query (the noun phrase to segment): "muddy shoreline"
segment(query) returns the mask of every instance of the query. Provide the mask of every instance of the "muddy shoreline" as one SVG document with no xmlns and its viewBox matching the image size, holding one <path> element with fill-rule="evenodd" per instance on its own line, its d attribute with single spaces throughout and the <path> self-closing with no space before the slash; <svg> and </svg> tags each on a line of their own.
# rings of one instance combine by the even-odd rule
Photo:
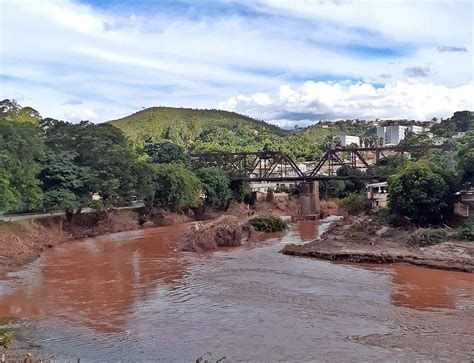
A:
<svg viewBox="0 0 474 363">
<path fill-rule="evenodd" d="M 100 218 L 92 214 L 83 214 L 75 216 L 71 224 L 65 224 L 60 217 L 53 217 L 48 219 L 8 222 L 0 224 L 0 278 L 9 272 L 18 270 L 39 258 L 44 251 L 48 249 L 70 241 L 85 239 L 113 233 L 161 227 L 186 223 L 194 220 L 189 216 L 170 213 L 143 224 L 139 224 L 139 216 L 135 211 L 112 211 L 104 217 Z"/>
<path fill-rule="evenodd" d="M 281 252 L 288 255 L 317 258 L 334 261 L 345 261 L 359 263 L 377 263 L 381 264 L 400 263 L 406 263 L 419 266 L 448 270 L 474 273 L 474 243 L 449 240 L 432 246 L 420 247 L 409 243 L 410 235 L 414 231 L 398 229 L 378 224 L 367 217 L 346 217 L 334 223 L 318 240 L 301 245 L 286 245 Z"/>
<path fill-rule="evenodd" d="M 82 214 L 74 216 L 72 224 L 65 224 L 61 217 L 55 217 L 39 220 L 29 220 L 0 223 L 0 279 L 9 272 L 18 270 L 40 257 L 43 251 L 66 242 L 99 236 L 113 233 L 177 225 L 196 221 L 195 214 L 174 213 L 159 211 L 150 218 L 147 222 L 140 224 L 138 212 L 128 210 L 121 210 L 119 211 L 112 211 L 100 217 L 93 214 Z M 266 214 L 285 215 L 296 213 L 298 206 L 297 199 L 290 199 L 285 202 L 273 203 L 259 203 L 250 210 L 243 204 L 232 203 L 227 211 L 208 209 L 200 216 L 199 220 L 205 223 L 210 222 L 224 216 L 232 216 L 244 222 L 253 214 Z"/>
</svg>

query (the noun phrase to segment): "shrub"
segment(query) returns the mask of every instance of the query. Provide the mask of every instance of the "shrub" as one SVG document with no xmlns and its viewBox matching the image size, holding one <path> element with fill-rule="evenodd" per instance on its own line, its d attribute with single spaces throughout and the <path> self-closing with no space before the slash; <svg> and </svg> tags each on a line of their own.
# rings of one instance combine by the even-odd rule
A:
<svg viewBox="0 0 474 363">
<path fill-rule="evenodd" d="M 459 228 L 455 236 L 457 239 L 461 240 L 474 241 L 474 218 L 470 218 L 461 226 Z"/>
<path fill-rule="evenodd" d="M 412 233 L 410 237 L 410 242 L 415 245 L 423 247 L 434 245 L 442 242 L 446 239 L 447 235 L 446 230 L 442 229 L 419 229 Z"/>
<path fill-rule="evenodd" d="M 342 205 L 346 211 L 349 215 L 356 215 L 362 213 L 366 210 L 368 205 L 367 198 L 365 194 L 350 194 L 342 200 Z"/>
<path fill-rule="evenodd" d="M 7 349 L 13 341 L 14 337 L 14 332 L 10 329 L 0 329 L 0 347 L 2 347 L 5 349 Z"/>
<path fill-rule="evenodd" d="M 375 221 L 381 224 L 385 224 L 389 223 L 390 219 L 390 212 L 388 208 L 380 208 L 374 213 L 374 217 L 373 215 Z"/>
<path fill-rule="evenodd" d="M 286 230 L 287 226 L 286 222 L 281 218 L 277 216 L 258 216 L 248 221 L 253 226 L 256 231 L 271 232 L 276 232 Z"/>
</svg>

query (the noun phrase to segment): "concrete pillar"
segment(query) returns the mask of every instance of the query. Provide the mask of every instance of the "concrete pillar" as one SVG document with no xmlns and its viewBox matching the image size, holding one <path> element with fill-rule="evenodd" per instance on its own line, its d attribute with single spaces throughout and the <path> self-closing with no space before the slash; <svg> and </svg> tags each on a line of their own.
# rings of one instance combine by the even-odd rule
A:
<svg viewBox="0 0 474 363">
<path fill-rule="evenodd" d="M 299 187 L 300 194 L 299 195 L 300 208 L 299 213 L 302 216 L 313 217 L 319 217 L 320 211 L 319 187 L 319 183 L 316 181 L 309 181 L 305 182 L 302 182 Z"/>
</svg>

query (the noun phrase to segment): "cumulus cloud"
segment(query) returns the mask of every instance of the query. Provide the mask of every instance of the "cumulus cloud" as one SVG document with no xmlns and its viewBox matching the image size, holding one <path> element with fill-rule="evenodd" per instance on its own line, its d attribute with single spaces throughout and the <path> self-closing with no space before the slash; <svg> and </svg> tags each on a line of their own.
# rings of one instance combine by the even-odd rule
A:
<svg viewBox="0 0 474 363">
<path fill-rule="evenodd" d="M 75 112 L 68 112 L 65 114 L 67 119 L 72 122 L 87 121 L 89 121 L 96 122 L 100 120 L 99 115 L 93 110 L 88 108 L 84 108 Z"/>
<path fill-rule="evenodd" d="M 438 46 L 437 49 L 440 53 L 449 52 L 467 52 L 467 48 L 462 46 L 463 47 L 455 46 Z"/>
<path fill-rule="evenodd" d="M 99 7 L 75 0 L 18 1 L 2 0 L 2 43 L 0 49 L 2 65 L 0 97 L 9 98 L 21 93 L 27 101 L 44 115 L 64 119 L 70 116 L 79 119 L 78 108 L 94 110 L 97 122 L 117 118 L 145 107 L 160 105 L 196 107 L 215 107 L 219 100 L 235 98 L 236 105 L 247 102 L 250 94 L 256 110 L 271 107 L 276 99 L 267 91 L 285 84 L 289 103 L 298 97 L 292 93 L 302 81 L 353 79 L 369 84 L 400 81 L 415 78 L 450 87 L 458 87 L 472 79 L 472 60 L 468 52 L 445 50 L 442 57 L 435 45 L 450 44 L 469 44 L 472 40 L 472 7 L 469 2 L 459 1 L 447 6 L 437 2 L 411 2 L 295 1 L 251 0 L 215 2 L 210 9 L 190 1 L 181 3 L 185 11 L 179 12 L 168 2 L 151 2 L 144 12 L 133 2 L 124 2 L 119 6 L 104 4 Z M 443 27 L 438 24 L 453 24 L 457 27 Z M 413 65 L 423 65 L 418 71 Z M 36 26 L 41 18 L 41 27 Z"/>
<path fill-rule="evenodd" d="M 397 118 L 423 120 L 427 120 L 433 117 L 447 117 L 452 115 L 454 111 L 472 108 L 472 100 L 471 96 L 474 92 L 474 84 L 471 83 L 456 87 L 449 87 L 430 83 L 410 81 L 397 81 L 387 84 L 383 87 L 376 87 L 369 83 L 345 81 L 339 82 L 316 82 L 308 81 L 296 88 L 285 85 L 280 86 L 278 90 L 271 95 L 254 94 L 232 97 L 225 101 L 219 103 L 219 107 L 253 116 L 259 116 L 283 127 L 291 127 L 295 125 L 306 125 L 321 120 L 351 119 L 355 118 L 364 119 L 388 119 Z"/>
</svg>

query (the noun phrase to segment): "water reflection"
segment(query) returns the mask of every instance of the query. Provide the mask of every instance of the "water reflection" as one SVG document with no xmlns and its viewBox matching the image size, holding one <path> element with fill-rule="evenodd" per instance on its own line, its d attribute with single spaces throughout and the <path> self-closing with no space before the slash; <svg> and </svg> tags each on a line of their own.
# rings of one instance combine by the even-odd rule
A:
<svg viewBox="0 0 474 363">
<path fill-rule="evenodd" d="M 292 225 L 290 231 L 272 234 L 261 234 L 253 244 L 243 247 L 198 254 L 177 252 L 173 247 L 186 226 L 117 234 L 108 237 L 64 244 L 45 253 L 38 263 L 27 267 L 17 280 L 0 282 L 0 315 L 32 318 L 38 321 L 34 329 L 25 328 L 20 332 L 26 341 L 39 346 L 41 353 L 53 353 L 62 360 L 120 361 L 193 361 L 207 351 L 217 358 L 225 356 L 231 361 L 332 361 L 439 360 L 440 354 L 461 361 L 471 353 L 465 348 L 471 344 L 474 275 L 399 265 L 349 265 L 283 255 L 277 252 L 287 243 L 302 243 L 314 239 L 328 227 L 332 217 L 322 221 L 309 221 Z M 433 307 L 452 308 L 457 310 L 417 311 Z"/>
<path fill-rule="evenodd" d="M 297 224 L 298 233 L 301 240 L 302 241 L 311 241 L 316 239 L 318 234 L 318 225 L 316 221 L 313 221 L 310 220 L 306 221 L 302 221 Z"/>
<path fill-rule="evenodd" d="M 36 272 L 34 278 L 29 277 L 24 283 L 11 294 L 3 297 L 0 301 L 0 315 L 40 319 L 55 317 L 63 318 L 72 323 L 76 322 L 102 332 L 120 331 L 128 320 L 128 314 L 137 298 L 143 297 L 157 285 L 171 285 L 183 277 L 186 263 L 173 248 L 173 243 L 184 228 L 174 227 L 136 232 L 122 233 L 109 236 L 64 244 L 45 253 L 40 261 L 40 267 Z"/>
<path fill-rule="evenodd" d="M 405 264 L 395 264 L 379 266 L 368 264 L 358 264 L 357 266 L 370 270 L 388 271 L 391 277 L 390 292 L 390 300 L 393 305 L 407 307 L 419 310 L 428 310 L 438 308 L 442 308 L 455 309 L 463 296 L 474 298 L 474 274 L 426 268 Z"/>
<path fill-rule="evenodd" d="M 390 268 L 393 273 L 391 299 L 392 303 L 397 306 L 404 306 L 421 310 L 435 308 L 448 308 L 452 309 L 456 308 L 457 299 L 459 295 L 474 296 L 474 276 L 471 274 L 433 269 L 423 268 L 406 265 L 392 265 Z"/>
</svg>

